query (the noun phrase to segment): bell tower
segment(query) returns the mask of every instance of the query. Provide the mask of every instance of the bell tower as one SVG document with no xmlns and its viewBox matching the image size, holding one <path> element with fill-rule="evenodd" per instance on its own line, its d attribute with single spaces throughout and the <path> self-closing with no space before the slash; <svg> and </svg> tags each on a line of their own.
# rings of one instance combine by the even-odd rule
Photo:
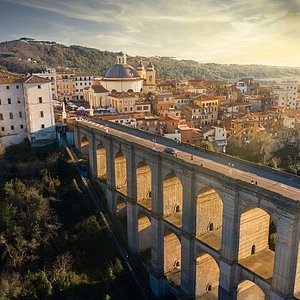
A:
<svg viewBox="0 0 300 300">
<path fill-rule="evenodd" d="M 153 64 L 152 61 L 150 61 L 147 66 L 146 69 L 146 82 L 144 85 L 144 92 L 146 93 L 151 92 L 155 92 L 156 88 L 156 72 Z"/>
<path fill-rule="evenodd" d="M 146 71 L 143 63 L 142 62 L 141 60 L 140 62 L 136 69 L 137 71 L 137 72 L 141 78 L 145 80 L 146 78 Z"/>
<path fill-rule="evenodd" d="M 126 61 L 126 54 L 122 53 L 124 52 L 119 52 L 117 55 L 117 63 L 120 64 L 124 64 L 128 63 Z"/>
</svg>

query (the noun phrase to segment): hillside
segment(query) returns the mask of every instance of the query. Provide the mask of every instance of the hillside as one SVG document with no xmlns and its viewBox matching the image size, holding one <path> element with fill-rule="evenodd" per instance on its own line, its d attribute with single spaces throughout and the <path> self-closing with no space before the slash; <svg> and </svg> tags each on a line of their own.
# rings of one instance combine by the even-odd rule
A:
<svg viewBox="0 0 300 300">
<path fill-rule="evenodd" d="M 0 69 L 2 65 L 9 71 L 20 73 L 37 72 L 47 66 L 56 67 L 60 66 L 64 67 L 75 68 L 79 71 L 88 72 L 98 76 L 104 75 L 106 70 L 116 61 L 116 53 L 105 51 L 101 51 L 96 49 L 73 45 L 69 47 L 53 42 L 37 41 L 27 38 L 23 38 L 18 40 L 5 42 L 0 43 Z M 202 64 L 191 60 L 178 60 L 167 57 L 150 57 L 156 68 L 159 77 L 165 79 L 209 79 L 231 81 L 235 81 L 242 77 L 252 77 L 257 79 L 261 79 L 295 77 L 300 77 L 300 68 L 282 67 L 255 65 L 239 65 L 235 64 L 227 65 L 210 63 L 206 64 Z M 128 57 L 128 63 L 136 66 L 141 58 L 146 62 L 149 58 L 136 56 L 134 57 Z"/>
</svg>

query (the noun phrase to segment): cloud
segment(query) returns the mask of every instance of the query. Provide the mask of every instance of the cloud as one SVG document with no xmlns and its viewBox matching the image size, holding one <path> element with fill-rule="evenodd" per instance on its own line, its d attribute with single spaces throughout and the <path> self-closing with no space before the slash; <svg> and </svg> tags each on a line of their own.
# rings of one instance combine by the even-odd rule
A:
<svg viewBox="0 0 300 300">
<path fill-rule="evenodd" d="M 156 55 L 175 56 L 181 58 L 193 59 L 204 62 L 234 62 L 235 58 L 240 62 L 248 63 L 287 64 L 300 64 L 294 60 L 300 47 L 299 35 L 300 31 L 300 0 L 254 0 L 250 2 L 246 0 L 153 0 L 149 2 L 137 0 L 112 0 L 108 1 L 100 0 L 29 0 L 25 1 L 17 0 L 2 0 L 2 2 L 12 3 L 17 6 L 29 7 L 37 11 L 53 14 L 53 20 L 47 20 L 53 36 L 52 40 L 66 41 L 73 44 L 79 44 L 114 51 L 122 50 L 133 55 Z M 70 35 L 69 30 L 76 31 L 77 35 Z M 47 36 L 52 35 L 50 30 Z M 42 36 L 43 32 L 38 35 Z M 273 51 L 272 55 L 268 54 Z"/>
</svg>

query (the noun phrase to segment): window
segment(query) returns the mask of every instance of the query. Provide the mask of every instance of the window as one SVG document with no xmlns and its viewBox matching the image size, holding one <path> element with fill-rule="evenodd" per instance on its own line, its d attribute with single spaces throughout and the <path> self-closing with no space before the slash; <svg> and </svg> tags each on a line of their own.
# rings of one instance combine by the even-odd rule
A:
<svg viewBox="0 0 300 300">
<path fill-rule="evenodd" d="M 3 115 L 4 114 L 0 113 L 0 120 L 3 120 Z"/>
<path fill-rule="evenodd" d="M 1 98 L 0 100 L 0 106 L 1 104 Z"/>
<path fill-rule="evenodd" d="M 19 112 L 19 117 L 22 118 L 22 112 Z"/>
<path fill-rule="evenodd" d="M 11 98 L 8 98 L 8 104 L 11 104 Z"/>
<path fill-rule="evenodd" d="M 41 85 L 38 85 L 38 89 L 41 89 Z"/>
<path fill-rule="evenodd" d="M 16 89 L 19 89 L 19 85 L 16 85 Z"/>
<path fill-rule="evenodd" d="M 208 284 L 206 288 L 206 291 L 209 292 L 212 290 L 212 285 L 210 284 Z"/>
<path fill-rule="evenodd" d="M 20 127 L 22 130 L 24 128 L 23 124 L 21 124 Z"/>
<path fill-rule="evenodd" d="M 1 127 L 1 131 L 5 131 L 5 127 Z"/>
<path fill-rule="evenodd" d="M 13 113 L 9 113 L 10 119 L 13 119 Z"/>
<path fill-rule="evenodd" d="M 11 129 L 12 130 L 14 130 L 14 126 L 12 124 Z"/>
<path fill-rule="evenodd" d="M 42 103 L 42 97 L 37 98 L 39 99 L 39 103 Z"/>
<path fill-rule="evenodd" d="M 42 129 L 46 127 L 45 126 L 44 124 L 41 124 L 41 127 Z"/>
<path fill-rule="evenodd" d="M 6 85 L 6 89 L 9 89 L 11 87 L 7 86 Z"/>
<path fill-rule="evenodd" d="M 17 97 L 17 103 L 21 103 L 21 101 L 20 97 Z"/>
<path fill-rule="evenodd" d="M 40 117 L 43 118 L 44 116 L 44 115 L 43 111 L 40 111 Z"/>
</svg>

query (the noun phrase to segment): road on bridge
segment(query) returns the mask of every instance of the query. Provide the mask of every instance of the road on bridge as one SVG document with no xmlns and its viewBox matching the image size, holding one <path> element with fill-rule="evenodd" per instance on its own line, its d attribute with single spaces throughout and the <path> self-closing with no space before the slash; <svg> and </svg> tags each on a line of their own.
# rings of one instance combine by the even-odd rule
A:
<svg viewBox="0 0 300 300">
<path fill-rule="evenodd" d="M 213 153 L 194 149 L 159 136 L 150 134 L 139 130 L 135 130 L 129 127 L 117 125 L 110 122 L 98 121 L 97 122 L 82 118 L 76 121 L 80 124 L 85 125 L 128 141 L 153 149 L 153 151 L 158 151 L 163 152 L 166 147 L 174 147 L 177 151 L 177 158 L 219 173 L 232 178 L 249 184 L 253 184 L 253 188 L 260 187 L 266 190 L 277 193 L 283 196 L 296 201 L 300 201 L 300 178 L 284 172 L 274 172 L 261 168 L 258 164 L 257 168 L 254 164 L 249 165 L 240 161 L 237 162 L 229 156 L 225 159 Z"/>
</svg>

